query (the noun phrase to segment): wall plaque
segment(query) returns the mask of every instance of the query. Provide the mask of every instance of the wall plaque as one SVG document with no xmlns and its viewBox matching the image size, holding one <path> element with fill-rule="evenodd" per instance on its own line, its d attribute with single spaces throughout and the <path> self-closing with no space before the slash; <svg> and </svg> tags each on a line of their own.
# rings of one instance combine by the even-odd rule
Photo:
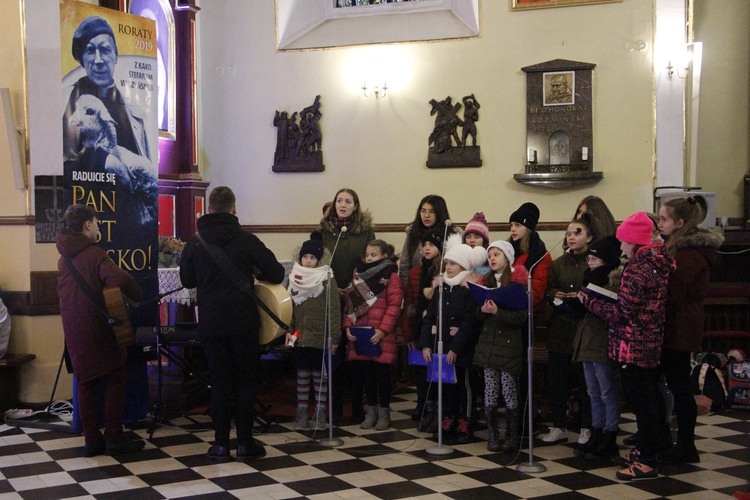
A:
<svg viewBox="0 0 750 500">
<path fill-rule="evenodd" d="M 527 130 L 527 148 L 525 173 L 513 175 L 516 182 L 550 188 L 562 188 L 598 182 L 604 177 L 602 173 L 593 171 L 594 158 L 592 116 L 592 75 L 595 64 L 558 59 L 522 68 L 527 78 L 526 126 Z"/>
</svg>

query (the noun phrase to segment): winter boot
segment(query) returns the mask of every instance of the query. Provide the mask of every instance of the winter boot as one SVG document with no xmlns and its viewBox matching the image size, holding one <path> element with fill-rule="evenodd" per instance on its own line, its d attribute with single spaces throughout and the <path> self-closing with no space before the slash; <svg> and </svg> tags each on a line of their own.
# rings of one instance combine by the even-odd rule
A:
<svg viewBox="0 0 750 500">
<path fill-rule="evenodd" d="M 369 405 L 365 407 L 365 420 L 361 423 L 360 427 L 363 429 L 372 429 L 375 425 L 378 419 L 377 408 L 376 406 L 369 406 Z"/>
<path fill-rule="evenodd" d="M 456 429 L 456 437 L 457 443 L 462 444 L 468 443 L 473 435 L 473 419 L 465 417 L 459 417 Z"/>
<path fill-rule="evenodd" d="M 687 444 L 678 440 L 677 444 L 671 449 L 665 452 L 659 454 L 659 459 L 662 464 L 673 464 L 682 465 L 688 463 L 700 463 L 700 457 L 696 448 L 694 442 Z"/>
<path fill-rule="evenodd" d="M 434 435 L 437 433 L 438 428 L 442 423 L 438 417 L 440 417 L 438 410 L 437 403 L 434 403 L 435 407 L 433 410 L 432 419 L 429 426 L 426 431 Z"/>
<path fill-rule="evenodd" d="M 308 411 L 307 407 L 303 408 L 298 407 L 297 414 L 296 414 L 294 430 L 308 430 L 309 426 L 309 420 Z"/>
<path fill-rule="evenodd" d="M 497 452 L 501 450 L 501 446 L 498 427 L 498 420 L 495 406 L 493 407 L 489 406 L 485 408 L 485 416 L 487 423 L 487 433 L 488 435 L 487 450 L 493 452 Z"/>
<path fill-rule="evenodd" d="M 420 421 L 418 428 L 418 432 L 432 432 L 431 429 L 434 425 L 436 418 L 436 411 L 435 402 L 429 401 L 425 403 L 424 413 Z"/>
<path fill-rule="evenodd" d="M 444 415 L 441 425 L 442 431 L 442 440 L 451 440 L 456 438 L 457 434 L 457 430 L 459 419 L 457 416 L 450 416 Z M 437 430 L 433 433 L 433 439 L 438 440 L 438 435 Z"/>
<path fill-rule="evenodd" d="M 390 407 L 377 407 L 377 421 L 374 427 L 375 430 L 386 430 L 391 426 L 390 411 Z"/>
<path fill-rule="evenodd" d="M 585 444 L 581 445 L 577 443 L 574 447 L 573 452 L 575 456 L 582 457 L 588 453 L 596 449 L 600 444 L 601 439 L 603 434 L 603 429 L 595 427 L 591 429 L 591 434 L 589 440 Z"/>
<path fill-rule="evenodd" d="M 616 441 L 618 430 L 611 431 L 605 430 L 602 433 L 598 446 L 585 454 L 584 458 L 588 460 L 608 460 L 618 456 L 619 454 L 619 449 Z"/>
<path fill-rule="evenodd" d="M 312 430 L 317 431 L 323 431 L 327 430 L 327 411 L 325 407 L 319 407 L 316 413 L 315 420 L 313 425 Z"/>
<path fill-rule="evenodd" d="M 510 409 L 506 407 L 505 411 L 507 424 L 506 431 L 506 440 L 501 444 L 500 449 L 507 452 L 516 451 L 520 448 L 520 434 L 519 430 L 520 420 L 520 408 Z"/>
</svg>

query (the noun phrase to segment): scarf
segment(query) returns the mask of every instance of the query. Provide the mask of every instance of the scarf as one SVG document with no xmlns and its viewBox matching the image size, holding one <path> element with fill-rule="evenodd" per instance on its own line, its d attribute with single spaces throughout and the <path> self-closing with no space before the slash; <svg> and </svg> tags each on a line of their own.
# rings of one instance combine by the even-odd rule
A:
<svg viewBox="0 0 750 500">
<path fill-rule="evenodd" d="M 393 274 L 398 272 L 398 267 L 391 259 L 383 259 L 382 260 L 370 263 L 363 263 L 358 265 L 354 273 L 352 281 L 345 290 L 346 297 L 350 319 L 355 322 L 357 318 L 364 316 L 372 305 L 376 302 L 378 298 L 386 289 Z"/>
<path fill-rule="evenodd" d="M 445 284 L 451 287 L 458 285 L 460 285 L 470 272 L 471 271 L 465 270 L 460 272 L 455 276 L 450 278 L 444 275 L 443 280 Z"/>
<path fill-rule="evenodd" d="M 320 295 L 324 289 L 323 285 L 330 273 L 330 267 L 326 265 L 314 268 L 306 268 L 295 262 L 289 277 L 289 283 L 288 290 L 294 303 L 298 305 L 310 298 L 314 298 Z"/>
<path fill-rule="evenodd" d="M 530 236 L 529 241 L 529 247 L 528 256 L 524 265 L 528 269 L 538 263 L 539 263 L 546 253 L 546 247 L 544 243 L 540 238 L 537 232 L 533 231 Z M 522 254 L 520 246 L 521 239 L 515 240 L 510 239 L 511 244 L 514 249 L 516 259 L 518 259 Z M 533 268 L 532 275 L 536 268 L 536 267 Z"/>
<path fill-rule="evenodd" d="M 347 227 L 350 231 L 352 227 L 354 219 L 354 215 L 343 219 L 336 216 L 332 217 L 330 220 L 333 226 L 338 229 L 340 229 L 344 226 L 348 226 Z"/>
</svg>

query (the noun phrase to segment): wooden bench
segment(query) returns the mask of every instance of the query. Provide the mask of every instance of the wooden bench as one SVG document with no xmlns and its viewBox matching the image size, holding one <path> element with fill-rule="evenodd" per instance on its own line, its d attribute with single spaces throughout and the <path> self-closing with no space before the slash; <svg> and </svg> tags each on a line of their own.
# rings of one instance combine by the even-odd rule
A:
<svg viewBox="0 0 750 500">
<path fill-rule="evenodd" d="M 715 283 L 711 282 L 704 302 L 705 320 L 702 351 L 725 352 L 732 348 L 742 348 L 747 355 L 750 348 L 750 283 L 737 282 L 733 283 Z"/>
<path fill-rule="evenodd" d="M 2 358 L 0 358 L 0 411 L 4 412 L 9 409 L 18 407 L 19 401 L 18 397 L 19 389 L 19 375 L 20 367 L 32 361 L 36 358 L 36 354 L 28 354 L 8 353 Z"/>
</svg>

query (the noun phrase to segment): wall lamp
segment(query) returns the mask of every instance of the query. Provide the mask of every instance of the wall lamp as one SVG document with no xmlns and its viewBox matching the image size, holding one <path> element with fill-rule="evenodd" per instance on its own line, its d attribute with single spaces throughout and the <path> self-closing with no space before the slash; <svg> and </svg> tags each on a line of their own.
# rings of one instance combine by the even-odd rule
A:
<svg viewBox="0 0 750 500">
<path fill-rule="evenodd" d="M 386 98 L 388 88 L 385 82 L 381 85 L 377 84 L 371 89 L 365 81 L 362 87 L 363 93 L 365 97 L 369 98 L 374 95 L 376 99 L 382 98 Z"/>
<path fill-rule="evenodd" d="M 678 67 L 674 67 L 670 59 L 667 66 L 666 65 L 667 72 L 669 79 L 673 79 L 675 72 L 680 79 L 684 79 L 687 75 L 690 69 L 690 62 L 688 61 L 684 63 L 684 66 Z"/>
<path fill-rule="evenodd" d="M 675 74 L 681 79 L 685 79 L 689 71 L 692 69 L 695 56 L 696 43 L 689 43 L 675 54 L 674 57 L 668 60 L 666 68 L 669 79 L 672 79 Z"/>
</svg>

